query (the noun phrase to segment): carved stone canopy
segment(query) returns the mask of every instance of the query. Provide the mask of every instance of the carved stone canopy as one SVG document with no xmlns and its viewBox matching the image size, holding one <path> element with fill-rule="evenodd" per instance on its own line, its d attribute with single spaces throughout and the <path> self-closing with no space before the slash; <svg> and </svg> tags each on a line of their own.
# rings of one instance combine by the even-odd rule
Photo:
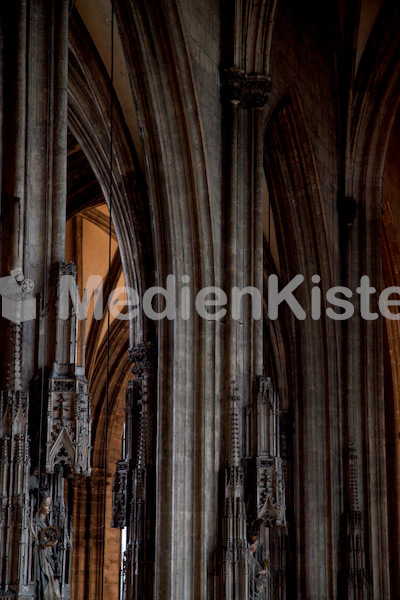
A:
<svg viewBox="0 0 400 600">
<path fill-rule="evenodd" d="M 133 364 L 131 371 L 137 377 L 142 377 L 146 375 L 150 376 L 155 374 L 157 361 L 157 354 L 156 345 L 149 343 L 141 344 L 132 347 L 129 351 L 129 359 Z"/>
</svg>

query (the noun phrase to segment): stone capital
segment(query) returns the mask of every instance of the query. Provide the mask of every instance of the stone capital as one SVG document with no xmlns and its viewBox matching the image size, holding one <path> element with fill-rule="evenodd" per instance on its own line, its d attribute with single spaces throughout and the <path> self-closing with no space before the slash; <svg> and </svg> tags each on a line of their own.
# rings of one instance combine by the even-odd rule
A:
<svg viewBox="0 0 400 600">
<path fill-rule="evenodd" d="M 251 76 L 246 76 L 243 97 L 243 104 L 249 108 L 264 108 L 268 100 L 268 95 L 271 90 L 271 81 L 268 77 L 257 75 L 249 75 Z"/>
<path fill-rule="evenodd" d="M 155 375 L 157 364 L 157 354 L 156 345 L 149 343 L 139 344 L 133 347 L 129 351 L 129 359 L 133 364 L 131 371 L 138 378 Z"/>
<path fill-rule="evenodd" d="M 221 102 L 224 103 L 240 104 L 242 102 L 243 98 L 245 79 L 245 75 L 244 71 L 233 68 L 228 69 L 223 69 L 221 76 Z"/>
<path fill-rule="evenodd" d="M 222 70 L 221 79 L 221 102 L 239 105 L 245 108 L 263 108 L 266 104 L 268 100 L 268 95 L 271 90 L 271 78 L 258 74 L 246 74 L 243 70 L 231 68 Z"/>
</svg>

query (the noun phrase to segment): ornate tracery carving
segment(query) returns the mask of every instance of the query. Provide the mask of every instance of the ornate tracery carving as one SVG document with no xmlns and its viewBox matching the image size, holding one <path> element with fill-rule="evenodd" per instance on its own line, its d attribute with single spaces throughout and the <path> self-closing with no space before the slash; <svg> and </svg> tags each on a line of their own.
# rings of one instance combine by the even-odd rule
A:
<svg viewBox="0 0 400 600">
<path fill-rule="evenodd" d="M 90 475 L 91 427 L 91 400 L 88 393 L 88 382 L 86 378 L 84 364 L 78 365 L 78 322 L 72 301 L 68 299 L 70 310 L 71 318 L 63 320 L 59 314 L 56 315 L 56 355 L 52 373 L 49 378 L 48 392 L 46 456 L 45 468 L 47 473 L 54 473 L 56 464 L 68 467 L 75 474 Z M 74 264 L 59 263 L 56 267 L 54 275 L 57 292 L 57 307 L 63 301 L 60 281 L 62 276 L 68 276 L 72 278 L 72 282 L 76 286 L 76 269 Z M 83 349 L 85 342 L 84 338 L 81 342 Z"/>
<path fill-rule="evenodd" d="M 153 543 L 152 538 L 152 507 L 154 488 L 152 460 L 154 395 L 154 382 L 156 370 L 156 347 L 151 344 L 140 344 L 130 350 L 129 357 L 133 364 L 131 373 L 136 377 L 128 383 L 126 398 L 126 450 L 124 459 L 117 462 L 113 488 L 112 526 L 119 528 L 127 527 L 127 546 L 124 559 L 124 592 L 127 598 L 134 598 L 138 600 L 149 593 L 152 582 Z"/>
<path fill-rule="evenodd" d="M 354 446 L 351 446 L 349 450 L 349 459 L 348 464 L 349 472 L 349 506 L 347 514 L 347 534 L 348 556 L 347 591 L 347 597 L 351 600 L 370 600 L 371 596 L 370 579 L 366 563 L 364 534 L 359 499 L 359 484 L 358 461 L 357 452 Z"/>
<path fill-rule="evenodd" d="M 279 597 L 284 597 L 285 544 L 283 538 L 286 525 L 285 482 L 282 460 L 280 456 L 280 415 L 278 395 L 273 389 L 270 377 L 258 376 L 255 383 L 253 397 L 249 406 L 244 410 L 240 406 L 240 401 L 234 385 L 229 399 L 230 405 L 230 452 L 229 463 L 225 471 L 224 546 L 224 569 L 225 595 L 227 599 L 270 600 L 276 587 Z M 273 549 L 270 544 L 272 536 L 275 536 Z M 272 563 L 272 552 L 277 555 Z"/>
</svg>

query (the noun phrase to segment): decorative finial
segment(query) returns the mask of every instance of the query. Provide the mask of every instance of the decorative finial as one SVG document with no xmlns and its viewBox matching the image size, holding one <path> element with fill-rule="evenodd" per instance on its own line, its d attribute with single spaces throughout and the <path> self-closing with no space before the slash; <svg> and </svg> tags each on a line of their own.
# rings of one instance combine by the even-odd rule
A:
<svg viewBox="0 0 400 600">
<path fill-rule="evenodd" d="M 238 404 L 239 402 L 238 389 L 235 381 L 231 381 L 230 407 L 231 422 L 230 427 L 231 442 L 230 453 L 230 466 L 240 466 L 240 443 L 239 434 L 240 436 L 239 427 L 239 411 Z"/>
<path fill-rule="evenodd" d="M 10 336 L 9 357 L 7 369 L 7 377 L 6 386 L 8 390 L 18 391 L 22 391 L 22 342 L 21 344 L 22 333 L 21 329 L 22 327 L 20 323 L 10 323 Z"/>
</svg>

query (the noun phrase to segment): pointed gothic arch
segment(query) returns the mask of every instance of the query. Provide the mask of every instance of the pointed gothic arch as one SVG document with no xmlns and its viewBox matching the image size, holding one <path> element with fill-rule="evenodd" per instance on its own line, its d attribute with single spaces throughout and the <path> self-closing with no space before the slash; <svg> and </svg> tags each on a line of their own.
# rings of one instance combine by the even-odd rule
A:
<svg viewBox="0 0 400 600">
<path fill-rule="evenodd" d="M 219 195 L 219 189 L 210 187 L 208 172 L 212 167 L 205 159 L 203 129 L 199 114 L 197 96 L 191 72 L 191 66 L 178 8 L 175 2 L 152 1 L 144 3 L 116 1 L 115 6 L 143 135 L 143 144 L 154 237 L 157 282 L 164 287 L 167 274 L 174 274 L 179 282 L 181 276 L 188 275 L 195 290 L 214 283 L 214 271 L 219 259 L 216 253 L 220 216 L 217 212 L 211 215 L 211 198 Z M 154 595 L 205 597 L 212 578 L 208 568 L 210 553 L 214 550 L 217 513 L 215 503 L 218 480 L 213 465 L 219 450 L 218 413 L 219 383 L 215 369 L 215 356 L 220 334 L 218 324 L 206 322 L 194 316 L 192 320 L 161 321 L 158 326 L 159 348 L 158 359 L 156 477 L 157 496 L 155 533 L 156 543 Z M 184 486 L 173 485 L 176 480 L 186 481 Z M 186 566 L 183 574 L 179 566 L 184 559 Z M 203 533 L 199 540 L 196 535 L 200 528 Z M 164 78 L 159 75 L 167 72 L 170 77 Z M 190 513 L 193 517 L 189 522 L 186 515 Z M 216 84 L 215 93 L 220 94 Z M 191 342 L 184 341 L 187 335 Z"/>
<path fill-rule="evenodd" d="M 96 49 L 78 13 L 74 10 L 70 19 L 69 78 L 69 127 L 85 154 L 100 186 L 104 197 L 109 205 L 110 169 L 110 80 Z M 146 185 L 133 142 L 126 125 L 117 98 L 114 98 L 113 119 L 114 134 L 113 147 L 113 222 L 118 242 L 126 285 L 136 290 L 141 298 L 146 289 L 154 284 L 154 274 L 152 230 L 148 205 Z M 139 343 L 147 336 L 152 334 L 151 323 L 146 322 L 141 311 L 136 319 L 130 321 L 130 344 Z"/>
<path fill-rule="evenodd" d="M 294 439 L 291 498 L 294 521 L 291 534 L 295 541 L 298 561 L 295 567 L 297 580 L 296 593 L 307 595 L 308 584 L 314 587 L 316 574 L 310 568 L 316 551 L 321 558 L 321 565 L 327 565 L 318 575 L 320 591 L 329 589 L 333 598 L 337 584 L 330 576 L 328 565 L 337 562 L 338 534 L 333 525 L 325 529 L 323 535 L 307 528 L 307 522 L 316 515 L 327 523 L 323 516 L 324 510 L 340 519 L 337 501 L 333 493 L 333 477 L 339 467 L 337 452 L 339 441 L 337 433 L 339 426 L 339 382 L 327 377 L 327 364 L 336 364 L 338 339 L 334 324 L 328 320 L 312 321 L 310 317 L 310 299 L 311 277 L 315 274 L 320 275 L 325 289 L 331 287 L 333 277 L 329 258 L 332 252 L 334 231 L 327 228 L 327 208 L 323 205 L 313 155 L 298 91 L 294 87 L 279 102 L 269 117 L 264 140 L 264 162 L 277 234 L 282 275 L 280 288 L 298 274 L 302 274 L 305 280 L 297 296 L 308 315 L 305 321 L 296 322 L 292 314 L 286 313 L 286 322 L 290 332 L 289 371 L 292 381 L 291 389 L 293 397 L 289 399 L 293 409 L 295 435 Z M 322 342 L 329 336 L 333 343 L 328 347 Z M 279 348 L 283 355 L 287 355 L 286 348 Z M 297 357 L 293 365 L 291 357 Z M 323 472 L 326 479 L 320 480 Z M 294 585 L 293 577 L 290 585 Z"/>
<path fill-rule="evenodd" d="M 400 8 L 398 3 L 388 0 L 383 4 L 360 61 L 354 84 L 353 101 L 350 107 L 349 120 L 348 158 L 345 179 L 345 195 L 353 200 L 357 208 L 353 225 L 350 232 L 347 251 L 348 281 L 354 280 L 364 273 L 374 279 L 376 287 L 382 287 L 382 202 L 383 178 L 390 136 L 400 102 L 399 85 L 400 45 L 398 33 L 400 25 Z M 363 339 L 361 352 L 352 358 L 354 380 L 361 378 L 361 387 L 358 391 L 354 386 L 351 394 L 360 396 L 363 407 L 364 421 L 364 479 L 369 483 L 363 497 L 368 520 L 369 548 L 372 566 L 371 578 L 374 595 L 383 597 L 390 595 L 390 585 L 396 585 L 398 558 L 389 562 L 389 543 L 397 547 L 398 541 L 398 525 L 393 527 L 389 525 L 387 494 L 388 487 L 393 485 L 387 477 L 393 467 L 389 466 L 392 458 L 386 454 L 388 434 L 385 427 L 385 413 L 383 339 L 383 327 L 379 320 L 372 324 L 364 322 L 358 328 L 354 322 L 349 333 L 354 340 L 358 337 Z M 367 356 L 373 356 L 374 369 L 369 369 Z"/>
</svg>

